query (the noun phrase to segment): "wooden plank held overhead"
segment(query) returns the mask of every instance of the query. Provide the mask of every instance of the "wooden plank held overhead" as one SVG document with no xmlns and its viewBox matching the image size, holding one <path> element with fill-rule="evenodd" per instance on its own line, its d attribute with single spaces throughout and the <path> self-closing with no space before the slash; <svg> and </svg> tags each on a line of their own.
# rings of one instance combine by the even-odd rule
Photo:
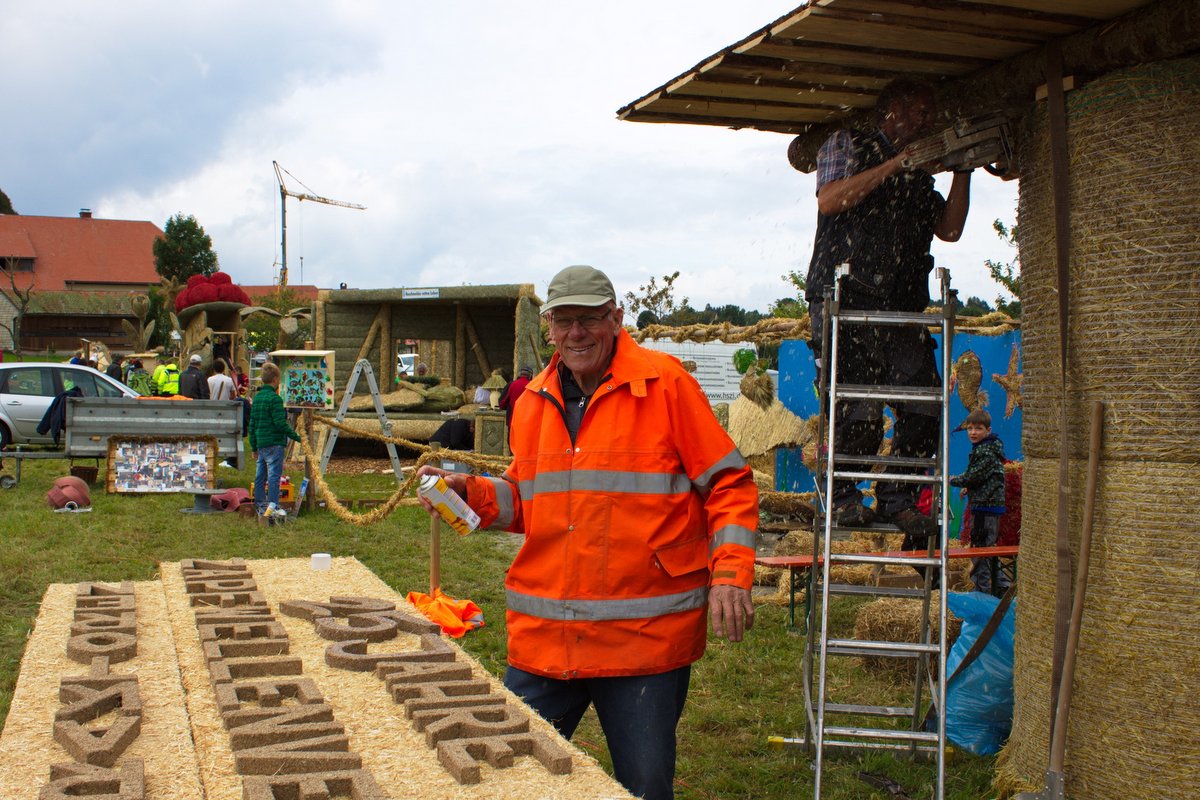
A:
<svg viewBox="0 0 1200 800">
<path fill-rule="evenodd" d="M 961 78 L 1022 55 L 1039 52 L 1048 41 L 1072 35 L 1150 4 L 1152 0 L 992 0 L 986 3 L 969 0 L 814 0 L 715 54 L 665 84 L 618 110 L 618 117 L 629 121 L 700 124 L 798 134 L 836 124 L 872 108 L 881 87 L 899 75 L 921 76 L 935 83 Z"/>
</svg>

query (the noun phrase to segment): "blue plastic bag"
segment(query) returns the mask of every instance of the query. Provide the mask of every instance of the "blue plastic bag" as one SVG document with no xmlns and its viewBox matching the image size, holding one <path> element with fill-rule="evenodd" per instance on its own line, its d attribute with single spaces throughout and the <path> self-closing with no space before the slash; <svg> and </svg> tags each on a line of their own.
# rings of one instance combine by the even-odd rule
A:
<svg viewBox="0 0 1200 800">
<path fill-rule="evenodd" d="M 1012 726 L 1013 700 L 1013 648 L 1015 625 L 1015 601 L 1007 610 L 1003 619 L 978 657 L 947 685 L 946 718 L 947 736 L 956 746 L 978 755 L 997 754 L 1008 737 Z M 947 674 L 952 675 L 974 644 L 999 604 L 998 598 L 980 592 L 948 593 L 947 602 L 949 610 L 962 620 L 961 632 L 950 653 L 947 662 Z"/>
</svg>

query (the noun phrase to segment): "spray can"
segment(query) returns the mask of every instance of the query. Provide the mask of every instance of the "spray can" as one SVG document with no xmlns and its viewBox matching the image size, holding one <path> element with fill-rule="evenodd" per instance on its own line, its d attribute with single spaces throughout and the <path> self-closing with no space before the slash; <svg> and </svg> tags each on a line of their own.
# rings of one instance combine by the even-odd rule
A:
<svg viewBox="0 0 1200 800">
<path fill-rule="evenodd" d="M 417 493 L 430 502 L 445 521 L 461 535 L 465 535 L 473 531 L 479 526 L 480 518 L 454 490 L 450 489 L 442 476 L 428 475 L 422 477 Z"/>
</svg>

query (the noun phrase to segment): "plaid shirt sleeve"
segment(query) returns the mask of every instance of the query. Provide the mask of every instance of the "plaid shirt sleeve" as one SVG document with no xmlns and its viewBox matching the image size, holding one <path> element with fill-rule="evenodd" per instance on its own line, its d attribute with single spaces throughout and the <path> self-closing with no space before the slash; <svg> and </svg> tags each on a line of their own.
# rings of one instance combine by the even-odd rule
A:
<svg viewBox="0 0 1200 800">
<path fill-rule="evenodd" d="M 817 162 L 817 192 L 828 183 L 845 178 L 854 173 L 857 167 L 857 163 L 850 131 L 846 129 L 840 129 L 827 139 L 818 151 Z"/>
</svg>

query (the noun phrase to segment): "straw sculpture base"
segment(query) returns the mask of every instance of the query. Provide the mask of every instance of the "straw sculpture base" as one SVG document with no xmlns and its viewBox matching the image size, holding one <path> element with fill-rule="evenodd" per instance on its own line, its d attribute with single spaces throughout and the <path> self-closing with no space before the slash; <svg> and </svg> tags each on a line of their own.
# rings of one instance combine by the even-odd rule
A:
<svg viewBox="0 0 1200 800">
<path fill-rule="evenodd" d="M 94 733 L 120 728 L 122 716 L 138 715 L 141 727 L 116 756 L 110 774 L 121 776 L 121 798 L 233 800 L 311 795 L 376 800 L 384 798 L 625 798 L 630 797 L 596 762 L 562 739 L 451 640 L 421 631 L 429 627 L 409 604 L 353 558 L 336 558 L 328 571 L 314 571 L 307 559 L 162 564 L 162 581 L 132 584 L 136 605 L 136 656 L 107 666 L 110 673 L 136 675 L 136 690 L 122 694 L 126 704 L 85 723 Z M 75 656 L 88 655 L 73 636 L 77 586 L 55 584 L 48 589 L 26 653 L 0 746 L 0 796 L 8 800 L 34 800 L 53 778 L 63 786 L 109 770 L 104 766 L 78 766 L 79 754 L 55 741 L 55 715 L 72 704 L 59 682 L 98 669 L 67 657 L 68 639 L 75 643 Z M 320 636 L 347 619 L 307 619 L 305 610 L 331 601 L 394 605 L 400 633 L 365 647 Z M 381 653 L 416 663 L 392 664 L 386 681 L 361 665 Z M 424 682 L 412 676 L 424 668 L 447 672 L 443 678 Z M 103 646 L 125 645 L 123 635 L 108 633 L 93 640 Z M 497 733 L 463 734 L 474 724 Z M 468 704 L 453 691 L 487 699 Z M 512 723 L 513 734 L 503 734 L 500 716 Z M 116 797 L 116 781 L 109 779 L 106 796 Z M 273 685 L 283 694 L 275 701 L 268 696 Z M 446 689 L 441 701 L 422 700 Z M 135 792 L 138 775 L 144 779 L 144 792 Z"/>
</svg>

